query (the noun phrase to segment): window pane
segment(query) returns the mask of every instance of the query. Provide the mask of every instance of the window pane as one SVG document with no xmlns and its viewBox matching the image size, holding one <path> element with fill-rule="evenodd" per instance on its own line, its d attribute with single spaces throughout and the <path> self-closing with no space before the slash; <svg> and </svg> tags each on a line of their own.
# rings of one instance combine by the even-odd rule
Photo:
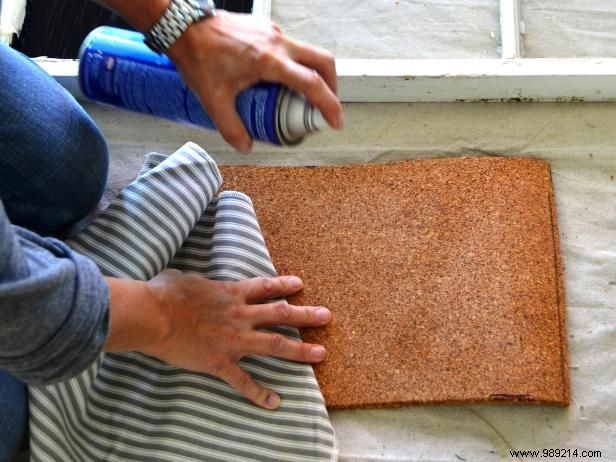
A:
<svg viewBox="0 0 616 462">
<path fill-rule="evenodd" d="M 272 0 L 272 19 L 279 23 L 284 32 L 296 38 L 327 48 L 339 58 L 495 58 L 499 57 L 499 0 L 379 0 L 369 1 L 329 0 Z"/>
<path fill-rule="evenodd" d="M 552 57 L 572 58 L 577 57 L 616 57 L 616 0 L 522 0 L 521 7 L 521 13 L 525 26 L 525 34 L 523 38 L 523 52 L 525 57 L 533 58 Z"/>
</svg>

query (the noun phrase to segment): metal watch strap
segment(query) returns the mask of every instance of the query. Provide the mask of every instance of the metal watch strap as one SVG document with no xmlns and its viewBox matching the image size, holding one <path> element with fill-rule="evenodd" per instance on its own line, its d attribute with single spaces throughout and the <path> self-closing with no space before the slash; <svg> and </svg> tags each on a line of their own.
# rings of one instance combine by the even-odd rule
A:
<svg viewBox="0 0 616 462">
<path fill-rule="evenodd" d="M 161 17 L 145 36 L 144 42 L 150 48 L 160 54 L 166 53 L 169 47 L 174 44 L 190 25 L 196 22 L 209 17 L 215 16 L 215 7 L 212 0 L 172 0 L 170 5 Z"/>
</svg>

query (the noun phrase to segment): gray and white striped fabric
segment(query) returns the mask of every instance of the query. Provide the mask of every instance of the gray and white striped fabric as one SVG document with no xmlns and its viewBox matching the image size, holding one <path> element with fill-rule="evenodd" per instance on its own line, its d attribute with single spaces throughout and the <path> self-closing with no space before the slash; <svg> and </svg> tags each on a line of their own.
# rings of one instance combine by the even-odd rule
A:
<svg viewBox="0 0 616 462">
<path fill-rule="evenodd" d="M 269 357 L 246 357 L 241 363 L 257 380 L 282 395 L 281 407 L 275 411 L 264 410 L 253 405 L 222 381 L 214 377 L 178 369 L 139 353 L 103 354 L 90 368 L 78 376 L 57 385 L 30 388 L 31 460 L 37 461 L 329 461 L 337 459 L 337 445 L 321 393 L 310 366 Z M 238 192 L 225 192 L 215 196 L 221 185 L 221 177 L 213 160 L 197 145 L 189 143 L 169 157 L 150 154 L 140 177 L 122 191 L 116 200 L 85 230 L 69 242 L 72 248 L 94 260 L 106 275 L 147 280 L 167 266 L 200 273 L 212 279 L 233 281 L 258 276 L 272 276 L 276 274 L 263 239 L 249 197 Z M 277 331 L 299 340 L 299 333 L 295 328 L 281 327 Z"/>
</svg>

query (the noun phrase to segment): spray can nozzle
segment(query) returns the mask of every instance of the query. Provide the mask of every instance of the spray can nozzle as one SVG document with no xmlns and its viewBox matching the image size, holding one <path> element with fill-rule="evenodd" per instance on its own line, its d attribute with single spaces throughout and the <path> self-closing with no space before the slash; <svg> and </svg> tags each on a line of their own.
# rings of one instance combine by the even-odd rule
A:
<svg viewBox="0 0 616 462">
<path fill-rule="evenodd" d="M 328 127 L 328 124 L 319 110 L 307 102 L 305 97 L 291 90 L 281 91 L 278 116 L 278 125 L 280 138 L 284 140 L 285 144 L 297 144 L 308 134 L 314 132 L 323 130 Z"/>
<path fill-rule="evenodd" d="M 320 110 L 310 105 L 310 116 L 308 117 L 307 124 L 309 127 L 311 132 L 324 130 L 330 126 L 328 124 Z"/>
</svg>

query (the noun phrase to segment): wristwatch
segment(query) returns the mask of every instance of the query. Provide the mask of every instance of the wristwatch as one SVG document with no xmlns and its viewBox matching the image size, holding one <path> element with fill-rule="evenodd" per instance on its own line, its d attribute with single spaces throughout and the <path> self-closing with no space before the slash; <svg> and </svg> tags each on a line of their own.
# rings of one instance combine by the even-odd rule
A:
<svg viewBox="0 0 616 462">
<path fill-rule="evenodd" d="M 166 53 L 169 47 L 174 44 L 190 25 L 198 21 L 215 16 L 216 12 L 213 0 L 172 0 L 168 8 L 145 36 L 144 43 L 154 51 L 160 54 Z"/>
</svg>

